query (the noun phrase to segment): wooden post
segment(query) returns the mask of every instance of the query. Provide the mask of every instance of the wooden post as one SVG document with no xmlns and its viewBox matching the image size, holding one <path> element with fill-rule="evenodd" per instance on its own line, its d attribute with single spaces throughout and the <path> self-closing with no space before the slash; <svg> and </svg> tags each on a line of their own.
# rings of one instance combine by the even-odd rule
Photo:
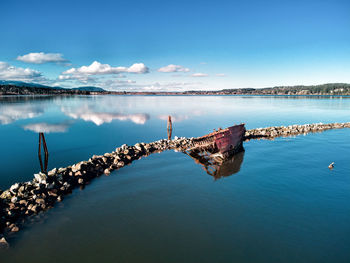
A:
<svg viewBox="0 0 350 263">
<path fill-rule="evenodd" d="M 171 140 L 172 134 L 172 124 L 171 117 L 169 114 L 168 118 L 167 127 L 168 140 Z"/>
<path fill-rule="evenodd" d="M 38 153 L 39 161 L 41 169 L 41 172 L 46 173 L 47 173 L 48 161 L 48 157 L 49 155 L 45 138 L 44 133 L 40 132 L 39 135 L 39 144 Z M 43 165 L 41 155 L 41 140 L 43 143 L 43 145 L 45 157 L 44 162 L 44 167 Z"/>
<path fill-rule="evenodd" d="M 39 133 L 39 141 L 38 156 L 41 170 L 41 172 L 45 172 L 44 171 L 41 155 L 41 133 Z"/>
</svg>

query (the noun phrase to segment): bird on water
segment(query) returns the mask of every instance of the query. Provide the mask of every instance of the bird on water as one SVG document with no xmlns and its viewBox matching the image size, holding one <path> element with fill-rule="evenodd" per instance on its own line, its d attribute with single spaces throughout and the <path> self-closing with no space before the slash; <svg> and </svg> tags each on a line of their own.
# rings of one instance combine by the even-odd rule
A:
<svg viewBox="0 0 350 263">
<path fill-rule="evenodd" d="M 329 169 L 333 169 L 334 167 L 334 162 L 332 162 L 328 167 Z"/>
</svg>

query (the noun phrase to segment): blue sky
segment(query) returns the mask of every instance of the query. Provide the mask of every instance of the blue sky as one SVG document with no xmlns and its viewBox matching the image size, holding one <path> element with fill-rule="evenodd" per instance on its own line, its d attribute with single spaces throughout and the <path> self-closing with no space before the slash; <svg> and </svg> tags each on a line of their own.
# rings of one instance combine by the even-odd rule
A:
<svg viewBox="0 0 350 263">
<path fill-rule="evenodd" d="M 278 85 L 315 84 L 331 82 L 350 82 L 350 1 L 327 0 L 261 1 L 118 1 L 32 1 L 0 0 L 0 79 L 13 79 L 66 87 L 92 85 L 117 90 L 176 90 L 238 88 L 243 87 L 262 87 Z"/>
</svg>

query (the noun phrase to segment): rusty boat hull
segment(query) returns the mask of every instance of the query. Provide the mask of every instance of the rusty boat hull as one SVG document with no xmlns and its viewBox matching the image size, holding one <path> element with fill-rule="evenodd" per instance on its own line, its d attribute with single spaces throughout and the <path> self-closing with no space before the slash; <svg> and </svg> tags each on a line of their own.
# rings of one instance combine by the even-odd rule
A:
<svg viewBox="0 0 350 263">
<path fill-rule="evenodd" d="M 239 151 L 243 150 L 243 141 L 246 129 L 244 124 L 240 124 L 229 127 L 225 129 L 220 129 L 204 136 L 193 139 L 193 145 L 188 151 L 202 152 L 204 151 L 208 152 L 213 155 L 215 154 L 222 157 L 227 157 Z"/>
</svg>

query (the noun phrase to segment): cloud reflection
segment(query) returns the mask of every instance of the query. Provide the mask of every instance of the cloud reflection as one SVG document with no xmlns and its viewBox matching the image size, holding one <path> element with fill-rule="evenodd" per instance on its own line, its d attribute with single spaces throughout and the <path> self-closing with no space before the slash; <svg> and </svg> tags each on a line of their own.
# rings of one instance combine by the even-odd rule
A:
<svg viewBox="0 0 350 263">
<path fill-rule="evenodd" d="M 34 123 L 23 126 L 23 129 L 26 130 L 32 131 L 37 133 L 41 132 L 46 133 L 62 133 L 67 132 L 68 128 L 70 127 L 71 123 L 67 122 L 66 123 L 54 124 L 43 122 L 41 123 Z"/>
<path fill-rule="evenodd" d="M 201 111 L 197 110 L 193 110 L 188 113 L 190 114 L 169 114 L 169 115 L 164 114 L 158 115 L 158 119 L 166 121 L 168 120 L 168 116 L 170 115 L 171 117 L 172 122 L 181 122 L 189 119 L 194 117 L 203 115 L 203 113 Z"/>
<path fill-rule="evenodd" d="M 30 119 L 39 116 L 43 114 L 44 110 L 42 107 L 25 104 L 21 104 L 17 105 L 15 104 L 13 105 L 1 105 L 0 110 L 0 124 L 4 125 L 9 124 L 21 119 Z"/>
<path fill-rule="evenodd" d="M 172 122 L 180 122 L 186 120 L 190 118 L 190 116 L 186 115 L 171 115 L 171 118 Z M 168 116 L 170 115 L 160 115 L 159 114 L 158 119 L 166 121 L 168 120 Z"/>
<path fill-rule="evenodd" d="M 150 117 L 149 115 L 144 113 L 130 114 L 111 113 L 105 112 L 92 112 L 91 110 L 77 109 L 76 110 L 62 107 L 61 109 L 63 113 L 70 117 L 74 119 L 81 119 L 85 121 L 89 121 L 99 126 L 105 123 L 110 123 L 114 120 L 126 121 L 130 121 L 136 124 L 142 125 L 145 124 Z"/>
</svg>

